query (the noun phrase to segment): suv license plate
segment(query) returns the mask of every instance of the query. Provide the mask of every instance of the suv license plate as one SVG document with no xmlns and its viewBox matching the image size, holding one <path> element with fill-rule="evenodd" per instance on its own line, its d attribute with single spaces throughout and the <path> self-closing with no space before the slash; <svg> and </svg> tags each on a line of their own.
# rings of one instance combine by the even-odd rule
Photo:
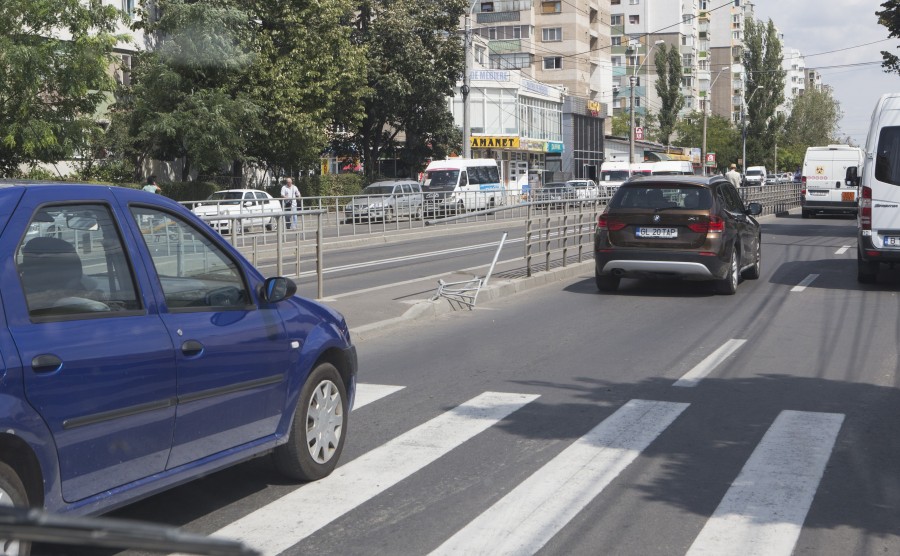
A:
<svg viewBox="0 0 900 556">
<path fill-rule="evenodd" d="M 883 239 L 883 247 L 900 247 L 900 236 L 885 236 Z"/>
<path fill-rule="evenodd" d="M 672 239 L 677 238 L 677 228 L 651 228 L 639 227 L 636 231 L 636 237 L 647 238 Z"/>
</svg>

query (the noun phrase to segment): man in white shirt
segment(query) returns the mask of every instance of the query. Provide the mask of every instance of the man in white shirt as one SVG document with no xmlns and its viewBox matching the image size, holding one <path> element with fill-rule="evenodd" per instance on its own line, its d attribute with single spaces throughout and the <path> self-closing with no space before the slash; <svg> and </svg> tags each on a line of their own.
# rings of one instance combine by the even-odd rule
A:
<svg viewBox="0 0 900 556">
<path fill-rule="evenodd" d="M 285 211 L 296 212 L 297 206 L 297 199 L 301 198 L 301 194 L 298 188 L 293 183 L 292 178 L 287 177 L 281 189 L 281 196 L 283 200 L 283 206 Z M 285 220 L 287 229 L 297 228 L 297 215 L 295 213 Z"/>
<path fill-rule="evenodd" d="M 741 180 L 741 176 L 736 170 L 736 164 L 732 163 L 730 167 L 728 172 L 726 172 L 725 176 L 736 188 L 740 187 Z"/>
</svg>

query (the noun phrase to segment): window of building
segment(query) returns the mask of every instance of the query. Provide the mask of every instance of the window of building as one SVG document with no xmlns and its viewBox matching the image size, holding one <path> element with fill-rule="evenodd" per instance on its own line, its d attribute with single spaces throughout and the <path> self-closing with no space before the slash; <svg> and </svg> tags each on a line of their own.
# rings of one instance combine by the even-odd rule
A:
<svg viewBox="0 0 900 556">
<path fill-rule="evenodd" d="M 522 38 L 522 27 L 520 26 L 514 26 L 512 29 L 513 39 L 518 39 Z"/>
<path fill-rule="evenodd" d="M 615 56 L 611 57 L 611 65 L 614 67 L 621 67 L 622 65 L 622 57 L 618 56 Z"/>
<path fill-rule="evenodd" d="M 621 0 L 611 0 L 611 5 L 619 5 L 621 4 Z"/>
<path fill-rule="evenodd" d="M 122 0 L 122 11 L 126 14 L 130 16 L 134 15 L 134 10 L 135 4 L 134 0 Z"/>
<path fill-rule="evenodd" d="M 481 12 L 493 12 L 494 10 L 494 6 L 493 2 L 482 2 L 481 5 Z"/>
<path fill-rule="evenodd" d="M 613 26 L 621 26 L 623 23 L 623 15 L 621 14 L 612 14 L 610 20 L 610 25 Z"/>
<path fill-rule="evenodd" d="M 554 13 L 561 13 L 561 6 L 562 4 L 561 0 L 556 0 L 546 1 L 547 0 L 541 2 L 541 13 L 545 14 Z"/>
<path fill-rule="evenodd" d="M 632 5 L 638 5 L 640 1 L 641 0 L 629 0 L 629 4 Z"/>
<path fill-rule="evenodd" d="M 631 14 L 633 15 L 629 15 L 629 24 L 638 24 L 640 23 L 640 19 L 639 15 L 635 14 Z"/>
<path fill-rule="evenodd" d="M 628 65 L 631 66 L 639 66 L 641 63 L 641 58 L 640 56 L 632 55 L 633 56 L 628 56 Z"/>
<path fill-rule="evenodd" d="M 532 62 L 530 54 L 526 53 L 514 53 L 510 54 L 494 54 L 490 56 L 489 63 L 491 69 L 520 69 L 530 67 Z"/>
<path fill-rule="evenodd" d="M 621 46 L 621 41 L 622 37 L 620 36 L 613 36 L 615 37 L 611 37 L 611 45 L 614 46 Z"/>
<path fill-rule="evenodd" d="M 556 56 L 554 57 L 544 57 L 543 62 L 543 68 L 546 70 L 558 69 L 562 69 L 562 56 Z"/>
<path fill-rule="evenodd" d="M 562 40 L 562 27 L 554 27 L 552 28 L 542 28 L 542 40 L 545 42 L 556 42 Z"/>
<path fill-rule="evenodd" d="M 496 40 L 497 38 L 497 28 L 493 27 L 489 28 L 488 29 L 488 39 L 491 40 Z"/>
</svg>

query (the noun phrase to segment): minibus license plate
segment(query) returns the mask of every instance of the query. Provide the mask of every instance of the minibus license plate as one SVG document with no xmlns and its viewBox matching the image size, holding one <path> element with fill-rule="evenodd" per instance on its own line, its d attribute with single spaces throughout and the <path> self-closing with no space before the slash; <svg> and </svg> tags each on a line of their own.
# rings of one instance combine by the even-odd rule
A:
<svg viewBox="0 0 900 556">
<path fill-rule="evenodd" d="M 652 227 L 654 228 L 639 227 L 636 231 L 637 237 L 646 238 L 672 239 L 677 238 L 677 228 L 664 228 Z"/>
<path fill-rule="evenodd" d="M 883 239 L 883 247 L 900 247 L 900 236 L 885 236 Z"/>
</svg>

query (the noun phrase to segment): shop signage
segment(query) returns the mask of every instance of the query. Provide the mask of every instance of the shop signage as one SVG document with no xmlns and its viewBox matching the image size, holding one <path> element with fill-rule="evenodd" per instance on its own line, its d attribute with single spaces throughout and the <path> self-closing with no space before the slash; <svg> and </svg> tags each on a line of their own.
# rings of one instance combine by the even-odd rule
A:
<svg viewBox="0 0 900 556">
<path fill-rule="evenodd" d="M 546 144 L 546 153 L 560 153 L 564 152 L 564 144 L 561 142 L 552 141 L 548 141 Z"/>
<path fill-rule="evenodd" d="M 523 88 L 528 91 L 532 92 L 546 96 L 550 96 L 550 88 L 546 85 L 528 80 L 523 79 L 521 83 Z"/>
<path fill-rule="evenodd" d="M 706 155 L 706 166 L 711 167 L 715 167 L 716 165 L 716 153 L 710 152 L 709 151 Z"/>
<path fill-rule="evenodd" d="M 510 149 L 518 149 L 520 145 L 520 137 L 514 137 L 478 136 L 470 138 L 470 146 L 473 148 L 487 148 Z"/>
<path fill-rule="evenodd" d="M 521 149 L 533 152 L 545 152 L 546 143 L 543 141 L 534 140 L 530 139 L 523 139 L 521 142 Z"/>
<path fill-rule="evenodd" d="M 510 81 L 510 71 L 494 70 L 473 70 L 470 74 L 470 81 L 487 81 L 506 82 Z"/>
<path fill-rule="evenodd" d="M 587 106 L 588 110 L 591 116 L 595 117 L 599 117 L 601 113 L 601 106 L 600 102 L 592 100 L 587 100 Z"/>
</svg>

